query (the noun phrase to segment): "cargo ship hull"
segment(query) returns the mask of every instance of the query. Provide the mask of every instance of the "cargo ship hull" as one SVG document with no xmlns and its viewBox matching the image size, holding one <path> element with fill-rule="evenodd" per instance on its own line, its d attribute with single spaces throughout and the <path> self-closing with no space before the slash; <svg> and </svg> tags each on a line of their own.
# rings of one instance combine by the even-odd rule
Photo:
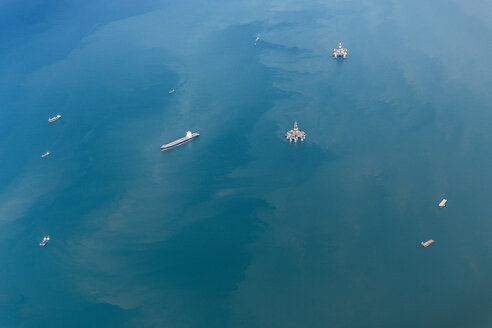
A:
<svg viewBox="0 0 492 328">
<path fill-rule="evenodd" d="M 48 122 L 51 123 L 56 121 L 61 118 L 61 115 L 58 114 L 57 116 L 53 117 L 48 119 Z"/>
<path fill-rule="evenodd" d="M 182 145 L 191 141 L 199 137 L 201 135 L 198 133 L 190 133 L 190 136 L 187 132 L 187 136 L 184 137 L 167 144 L 161 146 L 161 151 L 164 151 L 172 149 Z"/>
<path fill-rule="evenodd" d="M 421 242 L 421 246 L 423 247 L 427 247 L 434 243 L 436 241 L 432 239 L 431 239 L 425 242 Z"/>
</svg>

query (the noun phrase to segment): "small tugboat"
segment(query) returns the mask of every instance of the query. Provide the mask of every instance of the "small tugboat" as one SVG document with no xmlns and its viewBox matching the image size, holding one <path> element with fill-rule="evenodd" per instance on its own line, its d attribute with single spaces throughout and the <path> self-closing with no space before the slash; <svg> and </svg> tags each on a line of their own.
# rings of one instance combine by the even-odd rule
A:
<svg viewBox="0 0 492 328">
<path fill-rule="evenodd" d="M 258 41 L 260 40 L 260 36 L 258 35 L 255 40 L 254 42 L 254 46 L 256 46 Z"/>
<path fill-rule="evenodd" d="M 175 89 L 173 89 L 168 92 L 170 94 L 171 94 L 175 92 Z"/>
<path fill-rule="evenodd" d="M 47 152 L 40 157 L 43 158 L 44 158 L 50 155 L 50 152 Z"/>
<path fill-rule="evenodd" d="M 48 119 L 48 122 L 51 123 L 56 121 L 61 118 L 61 115 L 57 114 L 59 115 L 57 115 L 54 117 Z"/>
<path fill-rule="evenodd" d="M 425 242 L 421 242 L 421 246 L 426 247 L 427 247 L 436 241 L 432 239 L 431 239 Z"/>
<path fill-rule="evenodd" d="M 440 208 L 446 207 L 445 206 L 447 202 L 447 199 L 443 199 L 438 205 L 439 209 Z"/>
<path fill-rule="evenodd" d="M 342 57 L 343 59 L 347 58 L 347 54 L 348 52 L 346 48 L 342 48 L 342 44 L 340 40 L 338 48 L 336 48 L 333 50 L 333 54 L 334 58 Z"/>
<path fill-rule="evenodd" d="M 293 141 L 296 142 L 299 141 L 297 140 L 304 141 L 306 137 L 306 133 L 298 128 L 297 122 L 294 122 L 294 129 L 287 132 L 285 136 L 287 137 L 285 138 L 291 142 Z"/>
<path fill-rule="evenodd" d="M 198 133 L 192 133 L 191 131 L 187 131 L 185 137 L 178 139 L 172 142 L 161 146 L 161 151 L 165 151 L 179 146 L 191 141 L 200 136 L 200 134 Z"/>
<path fill-rule="evenodd" d="M 46 245 L 50 240 L 50 236 L 45 236 L 40 244 L 41 247 L 47 246 Z"/>
</svg>

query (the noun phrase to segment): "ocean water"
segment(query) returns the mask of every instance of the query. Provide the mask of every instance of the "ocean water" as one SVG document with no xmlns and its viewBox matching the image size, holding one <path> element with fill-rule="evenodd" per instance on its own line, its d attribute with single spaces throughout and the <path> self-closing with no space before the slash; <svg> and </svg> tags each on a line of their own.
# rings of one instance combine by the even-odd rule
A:
<svg viewBox="0 0 492 328">
<path fill-rule="evenodd" d="M 475 1 L 283 1 L 107 1 L 8 1 L 0 3 L 0 327 L 412 327 L 422 326 L 487 328 L 492 326 L 492 229 L 489 201 L 492 190 L 492 158 L 490 126 L 492 122 L 491 4 Z M 201 138 L 171 151 L 160 152 L 160 145 L 181 137 L 186 130 L 199 131 Z M 296 119 L 308 138 L 303 144 L 289 144 L 283 137 Z M 350 52 L 347 60 L 334 60 L 330 54 L 340 39 Z M 37 246 L 46 233 L 53 238 L 45 248 Z M 432 238 L 437 242 L 424 250 L 419 242 Z M 46 119 L 59 113 L 63 118 L 50 125 Z M 441 198 L 449 199 L 445 209 L 436 208 Z M 40 159 L 47 150 L 52 156 Z"/>
</svg>

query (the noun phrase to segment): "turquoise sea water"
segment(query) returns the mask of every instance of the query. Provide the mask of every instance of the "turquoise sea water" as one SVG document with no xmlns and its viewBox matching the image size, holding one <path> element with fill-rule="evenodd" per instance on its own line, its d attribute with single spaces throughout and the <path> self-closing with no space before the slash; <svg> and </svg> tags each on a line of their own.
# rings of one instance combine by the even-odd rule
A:
<svg viewBox="0 0 492 328">
<path fill-rule="evenodd" d="M 0 327 L 415 327 L 419 326 L 484 328 L 492 326 L 492 223 L 488 204 L 492 189 L 491 111 L 492 63 L 490 4 L 459 1 L 274 1 L 219 1 L 213 3 L 150 1 L 69 1 L 8 1 L 0 4 L 0 204 Z M 202 137 L 172 151 L 160 153 L 160 145 L 183 136 L 186 130 L 199 131 Z M 288 144 L 283 136 L 296 119 L 309 136 L 303 144 Z M 340 39 L 349 50 L 348 60 L 334 60 L 330 54 Z M 46 233 L 53 238 L 46 248 L 37 246 Z M 419 243 L 432 237 L 437 242 L 424 250 Z M 49 125 L 47 119 L 59 113 L 63 118 Z M 444 210 L 436 207 L 443 197 L 449 200 Z M 256 47 L 252 45 L 258 33 L 261 38 Z M 48 150 L 52 155 L 44 159 L 39 158 Z"/>
</svg>

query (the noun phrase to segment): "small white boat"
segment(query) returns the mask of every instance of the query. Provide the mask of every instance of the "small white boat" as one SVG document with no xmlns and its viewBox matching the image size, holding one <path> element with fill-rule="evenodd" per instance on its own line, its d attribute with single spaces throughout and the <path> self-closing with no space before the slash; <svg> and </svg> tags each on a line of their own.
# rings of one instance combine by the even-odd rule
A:
<svg viewBox="0 0 492 328">
<path fill-rule="evenodd" d="M 50 236 L 45 236 L 40 244 L 41 247 L 47 246 L 46 245 L 50 240 Z"/>
<path fill-rule="evenodd" d="M 439 208 L 441 208 L 445 207 L 447 200 L 448 199 L 444 199 L 439 203 L 438 207 L 439 205 Z"/>
<path fill-rule="evenodd" d="M 40 157 L 43 158 L 44 158 L 50 155 L 50 152 L 47 152 Z"/>
<path fill-rule="evenodd" d="M 48 122 L 51 123 L 56 121 L 61 118 L 61 115 L 57 114 L 59 115 L 57 115 L 54 117 L 48 119 Z"/>
<path fill-rule="evenodd" d="M 254 45 L 255 46 L 256 46 L 258 41 L 260 40 L 260 36 L 258 35 L 255 40 Z"/>
<path fill-rule="evenodd" d="M 173 89 L 168 92 L 170 94 L 171 94 L 175 92 L 175 89 Z"/>
</svg>

